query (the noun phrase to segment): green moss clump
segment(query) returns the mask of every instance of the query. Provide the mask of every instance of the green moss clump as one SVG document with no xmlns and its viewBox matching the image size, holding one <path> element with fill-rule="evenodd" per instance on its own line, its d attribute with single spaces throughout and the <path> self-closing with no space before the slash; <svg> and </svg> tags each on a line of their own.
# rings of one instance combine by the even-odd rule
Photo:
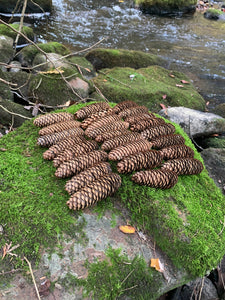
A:
<svg viewBox="0 0 225 300">
<path fill-rule="evenodd" d="M 93 66 L 85 57 L 79 56 L 72 56 L 67 59 L 71 65 L 77 66 L 85 77 L 88 77 L 95 76 L 95 72 Z"/>
<path fill-rule="evenodd" d="M 14 31 L 7 26 L 3 24 L 0 24 L 0 35 L 5 35 L 10 37 L 14 39 L 15 41 L 17 34 L 18 33 Z M 27 26 L 23 26 L 21 32 L 25 35 L 31 40 L 33 41 L 34 39 L 34 34 L 32 28 L 31 28 Z M 26 44 L 27 42 L 27 41 L 24 37 L 20 36 L 19 35 L 18 45 L 22 44 Z M 19 24 L 10 24 L 11 27 L 17 30 L 19 30 Z"/>
<path fill-rule="evenodd" d="M 157 112 L 160 108 L 160 103 L 163 103 L 167 106 L 183 106 L 193 108 L 193 109 L 204 110 L 205 104 L 204 100 L 191 83 L 189 84 L 184 84 L 181 88 L 181 79 L 190 82 L 190 79 L 184 74 L 180 72 L 172 71 L 166 69 L 159 66 L 151 66 L 149 67 L 136 70 L 129 68 L 121 68 L 117 67 L 112 69 L 103 69 L 99 76 L 93 79 L 93 81 L 103 94 L 109 101 L 118 102 L 129 99 L 135 101 L 141 105 L 146 105 L 151 110 Z M 164 94 L 167 98 L 163 98 Z"/>
</svg>

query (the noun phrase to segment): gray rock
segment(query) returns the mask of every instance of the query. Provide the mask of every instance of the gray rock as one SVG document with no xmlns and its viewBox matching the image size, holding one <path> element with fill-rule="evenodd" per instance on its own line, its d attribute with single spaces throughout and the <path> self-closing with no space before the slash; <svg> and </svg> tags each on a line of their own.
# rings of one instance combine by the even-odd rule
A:
<svg viewBox="0 0 225 300">
<path fill-rule="evenodd" d="M 196 110 L 188 108 L 182 107 L 169 107 L 171 108 L 164 109 L 159 112 L 160 115 L 180 125 L 184 130 L 190 137 L 208 136 L 216 133 L 221 133 L 225 132 L 225 119 L 215 114 L 211 113 L 203 112 Z"/>
<path fill-rule="evenodd" d="M 8 63 L 12 58 L 13 54 L 13 39 L 4 35 L 0 35 L 0 61 L 4 63 Z"/>
<path fill-rule="evenodd" d="M 21 70 L 21 66 L 20 62 L 16 61 L 12 61 L 10 64 L 11 68 L 10 67 L 9 71 L 15 73 L 20 71 Z"/>
<path fill-rule="evenodd" d="M 62 58 L 62 55 L 55 53 L 47 53 L 48 59 L 47 59 L 45 55 L 41 53 L 38 53 L 35 57 L 33 61 L 33 67 L 34 67 L 36 71 L 46 71 L 52 68 L 63 68 L 61 67 L 67 68 L 71 66 L 66 60 Z M 34 66 L 39 66 L 37 67 Z"/>
</svg>

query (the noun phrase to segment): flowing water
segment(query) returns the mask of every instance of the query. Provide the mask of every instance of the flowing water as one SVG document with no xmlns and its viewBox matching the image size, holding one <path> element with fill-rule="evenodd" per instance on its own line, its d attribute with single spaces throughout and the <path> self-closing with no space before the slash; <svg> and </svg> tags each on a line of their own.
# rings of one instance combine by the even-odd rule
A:
<svg viewBox="0 0 225 300">
<path fill-rule="evenodd" d="M 54 10 L 50 17 L 42 19 L 35 23 L 35 29 L 40 41 L 56 41 L 64 44 L 68 46 L 73 50 L 80 50 L 91 46 L 100 40 L 104 39 L 99 46 L 111 48 L 121 48 L 133 50 L 141 50 L 148 53 L 153 53 L 158 55 L 165 59 L 167 68 L 184 72 L 191 78 L 195 86 L 209 104 L 209 108 L 225 101 L 225 19 L 217 21 L 209 20 L 204 18 L 203 13 L 197 12 L 193 15 L 180 18 L 179 17 L 173 18 L 148 15 L 143 14 L 140 10 L 133 7 L 131 0 L 118 1 L 114 0 L 85 0 L 81 1 L 73 0 L 53 0 Z"/>
</svg>

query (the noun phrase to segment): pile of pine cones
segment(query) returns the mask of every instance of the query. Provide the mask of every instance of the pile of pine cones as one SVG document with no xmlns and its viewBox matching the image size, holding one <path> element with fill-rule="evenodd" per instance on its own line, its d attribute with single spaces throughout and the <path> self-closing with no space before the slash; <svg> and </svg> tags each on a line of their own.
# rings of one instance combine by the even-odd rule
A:
<svg viewBox="0 0 225 300">
<path fill-rule="evenodd" d="M 184 138 L 180 135 L 175 133 L 175 127 L 169 123 L 149 112 L 147 107 L 138 105 L 131 101 L 124 101 L 111 108 L 106 102 L 100 102 L 88 105 L 80 109 L 74 114 L 64 112 L 42 115 L 34 120 L 35 126 L 43 127 L 39 132 L 38 145 L 50 148 L 43 153 L 44 159 L 51 160 L 56 168 L 55 175 L 60 178 L 72 177 L 66 183 L 65 189 L 71 196 L 67 204 L 70 209 L 79 210 L 91 205 L 115 193 L 121 185 L 121 179 L 119 175 L 112 172 L 111 166 L 106 160 L 117 161 L 117 169 L 119 173 L 130 173 L 138 171 L 132 175 L 132 181 L 141 185 L 165 189 L 170 188 L 177 183 L 178 175 L 185 174 L 198 174 L 204 169 L 201 162 L 194 158 L 194 152 L 190 147 L 186 146 Z"/>
</svg>

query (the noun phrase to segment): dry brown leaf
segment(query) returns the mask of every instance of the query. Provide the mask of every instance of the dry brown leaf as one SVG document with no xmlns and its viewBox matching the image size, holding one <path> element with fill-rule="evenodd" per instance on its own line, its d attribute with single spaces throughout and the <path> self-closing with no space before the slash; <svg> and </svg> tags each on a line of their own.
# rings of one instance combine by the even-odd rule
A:
<svg viewBox="0 0 225 300">
<path fill-rule="evenodd" d="M 172 78 L 175 78 L 175 75 L 171 74 L 168 75 Z"/>
<path fill-rule="evenodd" d="M 86 71 L 91 72 L 91 70 L 87 68 L 85 68 Z"/>
<path fill-rule="evenodd" d="M 180 84 L 176 84 L 176 87 L 178 87 L 182 88 L 184 86 Z"/>
<path fill-rule="evenodd" d="M 151 261 L 150 266 L 154 268 L 158 271 L 162 273 L 164 272 L 164 268 L 163 265 L 158 258 L 154 259 L 152 257 Z"/>
<path fill-rule="evenodd" d="M 131 234 L 135 233 L 135 228 L 129 225 L 127 225 L 121 226 L 123 225 L 119 226 L 120 231 L 123 231 L 121 232 Z"/>
<path fill-rule="evenodd" d="M 189 84 L 191 83 L 185 80 L 180 80 L 181 83 L 185 84 Z"/>
</svg>

